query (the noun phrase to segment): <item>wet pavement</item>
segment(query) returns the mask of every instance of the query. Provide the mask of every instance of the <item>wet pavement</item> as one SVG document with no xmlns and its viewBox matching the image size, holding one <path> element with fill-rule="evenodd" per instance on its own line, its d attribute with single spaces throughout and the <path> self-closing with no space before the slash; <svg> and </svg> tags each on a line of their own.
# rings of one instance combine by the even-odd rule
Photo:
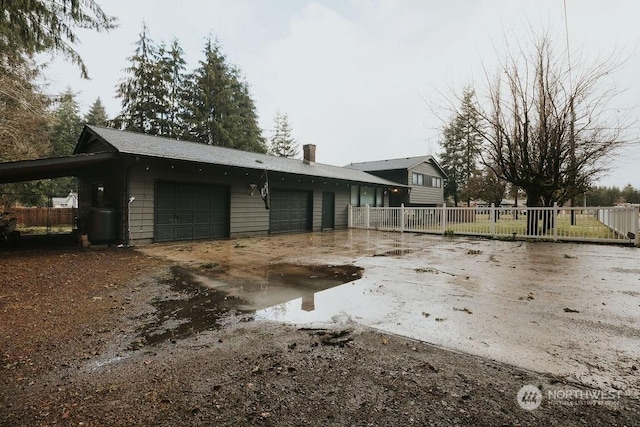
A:
<svg viewBox="0 0 640 427">
<path fill-rule="evenodd" d="M 200 287 L 223 292 L 237 310 L 250 310 L 254 319 L 273 320 L 302 325 L 350 320 L 385 331 L 539 372 L 549 373 L 587 385 L 619 390 L 636 397 L 640 395 L 640 248 L 583 244 L 480 240 L 356 230 L 216 241 L 155 245 L 139 248 L 142 252 L 171 259 L 201 273 L 223 266 L 217 271 L 200 275 Z M 312 275 L 303 271 L 299 276 L 308 279 L 322 271 L 331 272 L 331 266 L 350 265 L 364 269 L 363 277 L 338 286 L 322 285 L 314 289 L 292 284 L 292 276 L 277 284 L 269 272 L 275 265 L 320 266 Z M 353 274 L 356 270 L 342 274 L 342 280 Z"/>
</svg>

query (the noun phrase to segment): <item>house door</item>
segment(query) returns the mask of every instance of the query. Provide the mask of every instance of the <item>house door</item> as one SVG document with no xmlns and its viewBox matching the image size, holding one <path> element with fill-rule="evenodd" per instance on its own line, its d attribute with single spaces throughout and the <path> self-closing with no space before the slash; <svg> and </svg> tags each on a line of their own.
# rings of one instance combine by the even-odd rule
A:
<svg viewBox="0 0 640 427">
<path fill-rule="evenodd" d="M 331 192 L 323 192 L 322 201 L 322 230 L 330 229 L 334 229 L 335 219 L 335 193 Z"/>
<path fill-rule="evenodd" d="M 156 186 L 155 215 L 155 242 L 165 241 L 229 237 L 229 202 L 228 189 L 224 187 L 198 184 L 192 184 L 165 182 L 158 182 Z"/>
</svg>

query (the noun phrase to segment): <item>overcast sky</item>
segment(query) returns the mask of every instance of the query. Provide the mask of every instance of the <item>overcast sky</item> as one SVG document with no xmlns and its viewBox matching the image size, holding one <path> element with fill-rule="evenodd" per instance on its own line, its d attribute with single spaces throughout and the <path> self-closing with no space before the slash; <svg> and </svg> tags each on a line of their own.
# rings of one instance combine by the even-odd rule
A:
<svg viewBox="0 0 640 427">
<path fill-rule="evenodd" d="M 55 59 L 49 68 L 50 92 L 60 91 L 69 86 L 77 92 L 83 115 L 97 97 L 101 98 L 110 117 L 120 112 L 120 101 L 114 97 L 116 84 L 125 77 L 124 70 L 145 21 L 153 41 L 168 43 L 175 37 L 184 49 L 189 71 L 201 60 L 205 38 L 210 35 L 218 39 L 229 61 L 240 68 L 250 85 L 265 136 L 270 136 L 276 110 L 288 113 L 295 137 L 301 144 L 316 143 L 318 162 L 340 165 L 355 162 L 439 153 L 442 123 L 438 116 L 449 118 L 444 106 L 466 84 L 482 85 L 485 81 L 485 69 L 493 72 L 505 38 L 530 40 L 532 32 L 548 28 L 560 49 L 566 49 L 564 4 L 562 0 L 464 0 L 452 1 L 430 0 L 182 0 L 97 0 L 108 14 L 118 17 L 120 27 L 107 33 L 80 32 L 81 43 L 77 48 L 89 69 L 91 81 L 81 81 L 78 70 L 63 60 Z M 612 78 L 617 87 L 625 90 L 614 108 L 633 108 L 631 115 L 633 135 L 637 140 L 639 126 L 640 76 L 640 2 L 633 0 L 566 0 L 570 51 L 581 51 L 586 60 L 604 58 L 617 48 L 628 61 Z M 615 159 L 613 171 L 600 183 L 620 186 L 631 183 L 640 189 L 640 147 L 636 145 Z"/>
</svg>

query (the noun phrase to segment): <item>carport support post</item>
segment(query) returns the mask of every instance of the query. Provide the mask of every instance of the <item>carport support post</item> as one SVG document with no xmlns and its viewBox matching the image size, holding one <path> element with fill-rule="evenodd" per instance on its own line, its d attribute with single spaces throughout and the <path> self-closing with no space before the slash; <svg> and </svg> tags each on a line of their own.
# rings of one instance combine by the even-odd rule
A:
<svg viewBox="0 0 640 427">
<path fill-rule="evenodd" d="M 401 203 L 400 210 L 400 232 L 403 233 L 404 231 L 405 226 L 405 222 L 404 217 L 405 219 L 405 212 L 404 205 L 405 204 Z"/>
</svg>

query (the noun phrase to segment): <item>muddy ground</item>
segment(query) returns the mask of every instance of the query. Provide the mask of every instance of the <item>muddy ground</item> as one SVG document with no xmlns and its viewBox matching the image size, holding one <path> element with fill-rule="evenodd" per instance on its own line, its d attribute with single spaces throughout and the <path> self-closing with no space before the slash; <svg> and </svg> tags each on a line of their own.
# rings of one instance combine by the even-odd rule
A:
<svg viewBox="0 0 640 427">
<path fill-rule="evenodd" d="M 302 262 L 287 264 L 288 257 L 300 254 L 300 244 L 281 241 L 277 251 L 251 253 L 251 241 L 239 240 L 216 245 L 155 245 L 139 250 L 101 247 L 88 248 L 0 250 L 0 426 L 67 425 L 391 425 L 640 425 L 640 401 L 623 395 L 610 400 L 546 401 L 537 410 L 522 410 L 515 397 L 523 385 L 536 385 L 544 394 L 551 390 L 595 391 L 564 378 L 532 372 L 476 356 L 445 349 L 359 325 L 348 316 L 336 316 L 331 323 L 297 326 L 255 319 L 254 307 L 237 300 L 227 289 L 223 297 L 213 284 L 199 283 L 193 277 L 206 277 L 215 282 L 259 284 L 270 268 L 283 277 L 288 274 L 345 281 L 362 274 L 351 266 L 299 272 Z M 207 314 L 210 324 L 204 325 L 176 315 L 190 309 L 179 301 L 197 301 L 199 315 Z M 252 302 L 261 307 L 273 301 Z M 314 286 L 304 281 L 299 287 Z M 319 239 L 313 233 L 304 238 Z"/>
</svg>

